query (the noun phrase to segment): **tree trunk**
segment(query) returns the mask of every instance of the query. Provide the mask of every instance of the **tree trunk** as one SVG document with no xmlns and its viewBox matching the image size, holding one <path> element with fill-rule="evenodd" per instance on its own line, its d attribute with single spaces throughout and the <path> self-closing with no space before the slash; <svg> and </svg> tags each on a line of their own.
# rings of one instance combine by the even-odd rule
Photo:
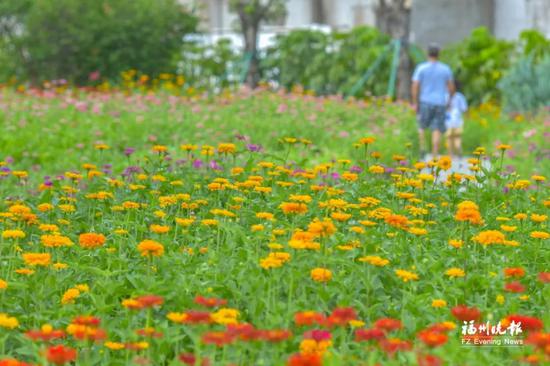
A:
<svg viewBox="0 0 550 366">
<path fill-rule="evenodd" d="M 245 43 L 245 55 L 250 58 L 249 66 L 248 71 L 246 77 L 246 81 L 247 85 L 251 88 L 256 88 L 259 82 L 260 77 L 259 74 L 259 61 L 257 53 L 258 51 L 258 41 L 259 25 L 259 21 L 252 21 L 247 23 L 247 27 L 243 33 L 245 35 L 244 39 Z"/>
<path fill-rule="evenodd" d="M 412 61 L 409 54 L 410 20 L 411 6 L 411 0 L 379 0 L 379 4 L 376 10 L 376 23 L 378 28 L 383 32 L 389 34 L 392 38 L 401 40 L 401 49 L 399 57 L 399 64 L 397 74 L 397 99 L 404 100 L 410 99 L 410 93 L 412 66 Z"/>
</svg>

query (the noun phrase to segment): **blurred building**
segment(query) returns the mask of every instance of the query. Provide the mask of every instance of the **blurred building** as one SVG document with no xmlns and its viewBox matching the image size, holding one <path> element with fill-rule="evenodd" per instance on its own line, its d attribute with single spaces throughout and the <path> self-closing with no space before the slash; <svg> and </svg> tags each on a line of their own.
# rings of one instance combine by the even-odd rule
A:
<svg viewBox="0 0 550 366">
<path fill-rule="evenodd" d="M 411 40 L 421 45 L 425 45 L 431 42 L 437 42 L 443 45 L 459 41 L 468 35 L 474 27 L 485 26 L 500 38 L 515 39 L 523 29 L 537 29 L 550 37 L 550 0 L 412 0 L 411 27 Z M 361 25 L 369 25 L 374 26 L 376 22 L 375 9 L 378 0 L 287 0 L 288 16 L 278 23 L 264 25 L 260 39 L 261 46 L 267 44 L 272 35 L 298 28 L 317 28 L 329 30 L 344 30 Z M 178 0 L 186 5 L 191 6 L 201 19 L 201 28 L 212 37 L 228 36 L 237 42 L 238 34 L 235 33 L 237 17 L 229 12 L 228 0 Z"/>
</svg>

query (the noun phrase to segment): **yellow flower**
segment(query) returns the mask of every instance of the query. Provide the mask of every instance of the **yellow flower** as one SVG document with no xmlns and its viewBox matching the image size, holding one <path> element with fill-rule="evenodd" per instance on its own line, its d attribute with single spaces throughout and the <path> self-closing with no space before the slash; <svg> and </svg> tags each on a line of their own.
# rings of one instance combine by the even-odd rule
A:
<svg viewBox="0 0 550 366">
<path fill-rule="evenodd" d="M 251 227 L 251 231 L 254 232 L 262 231 L 264 230 L 264 226 L 260 224 L 256 224 L 258 225 L 252 225 Z"/>
<path fill-rule="evenodd" d="M 150 230 L 155 233 L 159 234 L 163 234 L 169 232 L 171 227 L 167 226 L 155 224 L 151 224 L 153 225 L 150 225 Z"/>
<path fill-rule="evenodd" d="M 378 256 L 365 256 L 359 258 L 358 261 L 362 262 L 366 262 L 372 265 L 377 266 L 381 266 L 379 267 L 385 266 L 391 262 L 387 259 L 385 259 Z"/>
<path fill-rule="evenodd" d="M 450 245 L 457 249 L 462 247 L 463 245 L 463 241 L 461 240 L 454 239 L 450 239 L 449 242 Z"/>
<path fill-rule="evenodd" d="M 496 298 L 496 302 L 501 305 L 504 304 L 505 300 L 504 296 L 499 294 Z"/>
<path fill-rule="evenodd" d="M 461 269 L 457 268 L 449 268 L 445 273 L 447 276 L 452 277 L 463 277 L 465 276 L 465 272 Z"/>
<path fill-rule="evenodd" d="M 530 237 L 532 238 L 539 239 L 546 239 L 550 238 L 550 233 L 549 233 L 542 231 L 534 231 L 530 233 Z"/>
<path fill-rule="evenodd" d="M 71 288 L 66 291 L 63 295 L 61 300 L 61 304 L 65 305 L 67 304 L 74 303 L 75 299 L 79 297 L 81 292 L 76 288 Z"/>
<path fill-rule="evenodd" d="M 483 231 L 481 232 L 473 238 L 474 241 L 479 243 L 480 244 L 484 245 L 497 244 L 505 244 L 505 239 L 506 241 L 504 234 L 499 231 L 493 230 L 486 230 L 488 231 Z"/>
<path fill-rule="evenodd" d="M 37 208 L 40 212 L 44 212 L 52 210 L 54 207 L 54 206 L 48 203 L 38 204 Z"/>
<path fill-rule="evenodd" d="M 4 230 L 2 233 L 2 238 L 5 239 L 22 239 L 26 237 L 26 233 L 21 230 Z"/>
<path fill-rule="evenodd" d="M 447 302 L 445 300 L 439 299 L 433 299 L 432 302 L 431 306 L 435 308 L 438 308 L 447 306 Z"/>
<path fill-rule="evenodd" d="M 548 217 L 547 215 L 537 214 L 531 214 L 531 217 L 530 217 L 532 221 L 538 223 L 542 223 L 546 221 Z"/>
<path fill-rule="evenodd" d="M 173 322 L 178 323 L 182 323 L 188 318 L 187 314 L 184 313 L 170 312 L 167 315 L 167 319 L 168 319 Z"/>
<path fill-rule="evenodd" d="M 223 325 L 238 324 L 238 322 L 237 318 L 238 318 L 240 314 L 238 310 L 229 308 L 222 308 L 216 312 L 211 314 L 211 318 L 215 323 Z"/>
<path fill-rule="evenodd" d="M 182 226 L 187 227 L 193 224 L 195 220 L 194 218 L 176 218 L 175 220 L 178 225 Z"/>
<path fill-rule="evenodd" d="M 397 269 L 396 271 L 395 269 L 395 274 L 404 282 L 412 281 L 414 280 L 418 280 L 419 278 L 420 277 L 416 274 L 407 270 Z"/>
<path fill-rule="evenodd" d="M 111 350 L 121 350 L 125 348 L 125 346 L 123 343 L 107 341 L 104 344 L 105 347 L 110 349 Z"/>
<path fill-rule="evenodd" d="M 0 280 L 0 290 L 4 290 L 7 289 L 8 285 L 9 284 L 5 281 L 1 279 Z"/>
<path fill-rule="evenodd" d="M 442 170 L 446 171 L 450 169 L 452 165 L 452 161 L 450 157 L 448 156 L 443 156 L 438 160 L 437 164 L 438 168 Z"/>
<path fill-rule="evenodd" d="M 505 144 L 501 144 L 497 146 L 497 149 L 503 151 L 513 148 L 511 147 L 513 146 Z"/>
<path fill-rule="evenodd" d="M 54 247 L 69 246 L 73 245 L 72 241 L 68 237 L 60 235 L 54 234 L 52 235 L 42 235 L 41 238 L 41 243 L 46 247 Z"/>
<path fill-rule="evenodd" d="M 384 167 L 377 165 L 373 165 L 368 168 L 369 172 L 375 174 L 383 174 L 385 171 Z"/>
<path fill-rule="evenodd" d="M 330 270 L 323 268 L 316 268 L 312 270 L 311 269 L 310 275 L 313 280 L 317 282 L 326 282 L 330 281 L 332 277 L 332 273 Z"/>
<path fill-rule="evenodd" d="M 17 328 L 19 325 L 18 319 L 14 317 L 10 317 L 8 314 L 4 313 L 0 313 L 0 327 L 11 329 Z"/>
</svg>

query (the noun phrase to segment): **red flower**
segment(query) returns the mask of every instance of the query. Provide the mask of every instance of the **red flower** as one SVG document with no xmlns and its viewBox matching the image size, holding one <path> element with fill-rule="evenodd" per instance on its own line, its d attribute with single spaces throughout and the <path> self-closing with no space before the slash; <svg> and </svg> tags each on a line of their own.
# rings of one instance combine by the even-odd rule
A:
<svg viewBox="0 0 550 366">
<path fill-rule="evenodd" d="M 448 339 L 448 337 L 445 333 L 428 330 L 424 330 L 418 333 L 418 338 L 425 344 L 430 347 L 435 347 L 440 346 L 446 343 Z"/>
<path fill-rule="evenodd" d="M 194 300 L 195 303 L 206 307 L 212 307 L 223 306 L 227 304 L 227 300 L 223 299 L 213 298 L 208 298 L 201 296 L 196 296 Z"/>
<path fill-rule="evenodd" d="M 550 346 L 550 333 L 547 333 L 538 332 L 534 333 L 530 333 L 525 342 L 527 344 L 531 344 L 540 349 L 544 349 L 549 346 Z"/>
<path fill-rule="evenodd" d="M 62 345 L 53 346 L 49 347 L 46 351 L 46 357 L 47 361 L 56 365 L 63 365 L 70 362 L 75 361 L 77 356 L 76 350 Z"/>
<path fill-rule="evenodd" d="M 136 334 L 143 337 L 160 338 L 164 335 L 163 334 L 162 332 L 158 332 L 153 328 L 143 328 L 145 329 L 140 329 L 136 330 Z"/>
<path fill-rule="evenodd" d="M 303 326 L 320 325 L 324 323 L 325 321 L 325 317 L 323 314 L 316 312 L 311 311 L 307 311 L 305 312 L 299 312 L 295 314 L 294 319 L 297 326 Z"/>
<path fill-rule="evenodd" d="M 299 354 L 293 354 L 289 359 L 287 363 L 287 366 L 322 366 L 322 361 L 321 356 L 320 356 L 316 354 L 309 354 L 305 355 Z"/>
<path fill-rule="evenodd" d="M 363 341 L 376 340 L 380 340 L 385 338 L 385 332 L 381 329 L 374 328 L 372 329 L 360 329 L 356 330 L 355 335 L 355 341 L 359 342 Z"/>
<path fill-rule="evenodd" d="M 226 332 L 214 331 L 204 333 L 201 339 L 203 343 L 208 344 L 213 344 L 219 347 L 221 347 L 227 344 L 229 344 L 233 342 L 233 337 L 229 334 Z"/>
<path fill-rule="evenodd" d="M 525 287 L 519 282 L 518 281 L 515 281 L 505 284 L 504 289 L 509 292 L 517 293 L 521 293 L 525 291 Z"/>
<path fill-rule="evenodd" d="M 470 308 L 465 305 L 460 305 L 453 307 L 451 310 L 452 315 L 457 319 L 463 321 L 479 320 L 481 318 L 481 314 L 479 310 L 475 307 Z"/>
<path fill-rule="evenodd" d="M 144 295 L 134 299 L 140 304 L 140 308 L 148 308 L 162 305 L 164 301 L 164 300 L 161 296 L 153 295 Z"/>
<path fill-rule="evenodd" d="M 417 356 L 417 360 L 418 366 L 442 366 L 443 364 L 442 360 L 436 356 L 434 355 L 426 354 L 424 355 L 420 354 Z"/>
<path fill-rule="evenodd" d="M 312 339 L 316 341 L 317 342 L 330 340 L 331 338 L 331 334 L 329 331 L 321 330 L 312 330 L 305 332 L 303 335 L 304 339 Z"/>
<path fill-rule="evenodd" d="M 374 323 L 374 328 L 381 329 L 388 332 L 402 328 L 402 324 L 400 320 L 391 318 L 381 318 Z"/>
<path fill-rule="evenodd" d="M 56 330 L 51 328 L 51 326 L 44 326 L 40 329 L 30 330 L 25 333 L 26 337 L 34 341 L 39 341 L 48 342 L 54 339 L 64 338 L 65 332 L 62 330 Z"/>
<path fill-rule="evenodd" d="M 292 333 L 288 330 L 281 329 L 279 330 L 265 330 L 261 331 L 261 338 L 269 342 L 279 342 L 284 341 L 292 337 Z"/>
<path fill-rule="evenodd" d="M 226 330 L 227 334 L 234 338 L 238 338 L 240 340 L 245 341 L 258 340 L 261 336 L 261 332 L 252 325 L 247 323 L 240 324 L 232 324 L 228 325 Z"/>
<path fill-rule="evenodd" d="M 399 351 L 407 351 L 412 349 L 412 345 L 410 342 L 401 340 L 396 338 L 391 338 L 393 339 L 382 339 L 379 343 L 383 351 L 387 353 L 389 356 L 393 356 L 393 354 Z"/>
<path fill-rule="evenodd" d="M 335 308 L 332 312 L 328 318 L 326 322 L 328 326 L 346 326 L 349 322 L 349 321 L 357 319 L 357 315 L 355 310 L 350 307 L 345 308 Z"/>
<path fill-rule="evenodd" d="M 212 323 L 211 315 L 209 312 L 201 311 L 190 310 L 186 312 L 185 311 L 186 318 L 183 323 L 198 324 L 207 324 Z"/>
<path fill-rule="evenodd" d="M 179 360 L 183 363 L 190 366 L 195 366 L 197 361 L 197 360 L 196 356 L 191 353 L 183 353 L 179 355 Z M 200 365 L 203 366 L 209 366 L 210 362 L 208 358 L 203 358 Z"/>
<path fill-rule="evenodd" d="M 99 318 L 87 315 L 82 315 L 75 318 L 74 318 L 72 322 L 73 324 L 84 325 L 95 327 L 97 327 L 100 325 L 101 321 Z"/>
<path fill-rule="evenodd" d="M 26 363 L 10 358 L 6 358 L 8 359 L 4 359 L 0 360 L 0 366 L 33 366 L 30 364 Z"/>
<path fill-rule="evenodd" d="M 550 272 L 540 272 L 538 276 L 539 281 L 543 283 L 549 283 L 550 281 Z"/>
<path fill-rule="evenodd" d="M 533 331 L 537 331 L 543 329 L 543 323 L 539 318 L 533 317 L 517 314 L 512 314 L 505 318 L 510 323 L 513 321 L 518 324 L 521 323 L 520 326 L 522 330 Z"/>
</svg>

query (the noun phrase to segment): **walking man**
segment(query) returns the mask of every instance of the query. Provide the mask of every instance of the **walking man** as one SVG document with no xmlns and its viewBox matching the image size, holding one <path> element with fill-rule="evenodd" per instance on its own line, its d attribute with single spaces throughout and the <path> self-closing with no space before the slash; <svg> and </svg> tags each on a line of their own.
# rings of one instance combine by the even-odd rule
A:
<svg viewBox="0 0 550 366">
<path fill-rule="evenodd" d="M 445 121 L 447 105 L 454 92 L 454 84 L 452 72 L 449 66 L 439 61 L 439 48 L 436 44 L 431 44 L 428 49 L 428 61 L 422 63 L 417 66 L 412 77 L 412 99 L 413 107 L 417 114 L 420 151 L 423 159 L 426 152 L 425 129 L 431 129 L 432 153 L 434 159 L 438 155 L 442 137 L 446 130 Z"/>
</svg>

